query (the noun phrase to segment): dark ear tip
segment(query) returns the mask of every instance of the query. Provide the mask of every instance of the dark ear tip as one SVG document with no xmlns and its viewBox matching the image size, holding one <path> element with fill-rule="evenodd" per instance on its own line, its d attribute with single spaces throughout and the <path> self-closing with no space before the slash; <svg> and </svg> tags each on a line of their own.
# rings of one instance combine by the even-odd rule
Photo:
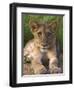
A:
<svg viewBox="0 0 74 90">
<path fill-rule="evenodd" d="M 35 25 L 37 25 L 37 22 L 35 21 L 31 21 L 30 19 L 29 24 L 30 26 Z"/>
<path fill-rule="evenodd" d="M 49 21 L 49 26 L 54 27 L 55 26 L 56 28 L 57 24 L 57 21 L 51 21 L 50 23 Z"/>
<path fill-rule="evenodd" d="M 35 21 L 29 21 L 29 27 L 30 27 L 32 32 L 36 31 L 38 27 L 38 23 Z"/>
</svg>

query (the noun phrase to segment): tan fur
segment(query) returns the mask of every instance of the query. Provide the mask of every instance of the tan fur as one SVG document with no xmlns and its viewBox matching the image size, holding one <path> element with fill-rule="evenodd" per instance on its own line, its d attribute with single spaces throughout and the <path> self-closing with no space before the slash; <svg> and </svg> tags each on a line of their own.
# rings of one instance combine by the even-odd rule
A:
<svg viewBox="0 0 74 90">
<path fill-rule="evenodd" d="M 57 56 L 56 49 L 56 34 L 55 36 L 56 28 L 56 22 L 46 23 L 30 22 L 31 33 L 32 32 L 34 36 L 34 39 L 29 41 L 26 45 L 24 49 L 24 56 L 27 56 L 27 58 L 31 59 L 32 68 L 33 68 L 35 74 L 39 74 L 46 73 L 47 71 L 47 70 L 44 65 L 43 65 L 41 60 L 43 56 L 43 52 L 45 52 L 47 57 L 49 60 L 49 72 L 52 73 L 58 73 L 62 71 L 60 70 L 62 69 L 58 68 L 58 60 L 56 56 Z"/>
</svg>

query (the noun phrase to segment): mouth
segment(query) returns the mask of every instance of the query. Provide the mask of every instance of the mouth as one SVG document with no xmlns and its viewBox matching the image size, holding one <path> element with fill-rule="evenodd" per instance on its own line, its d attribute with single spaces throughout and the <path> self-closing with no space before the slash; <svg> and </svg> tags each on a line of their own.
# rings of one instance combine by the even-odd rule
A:
<svg viewBox="0 0 74 90">
<path fill-rule="evenodd" d="M 48 47 L 43 47 L 39 50 L 42 52 L 47 52 L 48 51 Z"/>
<path fill-rule="evenodd" d="M 42 49 L 48 49 L 50 47 L 48 46 L 43 46 Z"/>
<path fill-rule="evenodd" d="M 44 46 L 46 47 L 42 47 L 41 50 L 40 48 L 41 52 L 47 52 L 48 50 L 48 46 Z"/>
<path fill-rule="evenodd" d="M 48 47 L 44 47 L 41 49 L 48 49 Z"/>
</svg>

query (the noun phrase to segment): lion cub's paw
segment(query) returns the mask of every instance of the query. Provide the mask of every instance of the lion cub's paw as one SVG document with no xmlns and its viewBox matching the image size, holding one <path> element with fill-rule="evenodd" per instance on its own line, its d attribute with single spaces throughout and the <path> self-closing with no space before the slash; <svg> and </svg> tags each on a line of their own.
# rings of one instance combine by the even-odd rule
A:
<svg viewBox="0 0 74 90">
<path fill-rule="evenodd" d="M 40 74 L 47 74 L 47 70 L 44 68 L 43 67 L 40 71 Z"/>
<path fill-rule="evenodd" d="M 52 73 L 56 74 L 54 73 L 61 73 L 62 71 L 60 67 L 54 67 L 50 69 L 50 73 L 52 74 Z"/>
<path fill-rule="evenodd" d="M 38 66 L 40 67 L 37 67 L 37 69 L 35 69 L 35 74 L 46 74 L 47 72 L 46 68 L 42 65 Z"/>
</svg>

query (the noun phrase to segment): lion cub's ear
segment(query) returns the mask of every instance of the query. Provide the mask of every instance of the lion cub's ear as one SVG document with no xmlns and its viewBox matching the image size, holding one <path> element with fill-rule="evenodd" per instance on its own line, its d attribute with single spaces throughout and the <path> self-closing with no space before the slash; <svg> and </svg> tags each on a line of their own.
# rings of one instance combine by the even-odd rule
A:
<svg viewBox="0 0 74 90">
<path fill-rule="evenodd" d="M 38 22 L 34 21 L 29 21 L 29 25 L 30 27 L 32 32 L 36 32 L 37 31 L 39 26 Z"/>
<path fill-rule="evenodd" d="M 48 23 L 49 28 L 51 28 L 51 30 L 55 32 L 57 28 L 57 21 L 53 21 Z"/>
</svg>

